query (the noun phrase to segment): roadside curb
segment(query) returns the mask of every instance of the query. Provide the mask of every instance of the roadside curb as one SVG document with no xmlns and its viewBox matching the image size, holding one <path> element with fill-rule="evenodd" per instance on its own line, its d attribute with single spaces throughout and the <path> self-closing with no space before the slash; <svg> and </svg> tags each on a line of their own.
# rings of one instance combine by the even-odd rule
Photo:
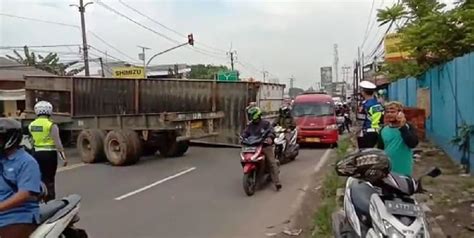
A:
<svg viewBox="0 0 474 238">
<path fill-rule="evenodd" d="M 327 149 L 324 153 L 320 160 L 318 161 L 303 187 L 297 192 L 299 192 L 295 200 L 291 205 L 291 212 L 288 220 L 289 222 L 284 226 L 283 230 L 278 233 L 284 237 L 288 237 L 282 231 L 289 230 L 300 230 L 303 228 L 298 222 L 298 217 L 302 215 L 302 209 L 304 206 L 305 202 L 315 195 L 316 190 L 312 189 L 312 185 L 318 181 L 315 181 L 315 177 L 328 162 L 331 157 L 331 155 L 334 150 L 332 149 Z"/>
</svg>

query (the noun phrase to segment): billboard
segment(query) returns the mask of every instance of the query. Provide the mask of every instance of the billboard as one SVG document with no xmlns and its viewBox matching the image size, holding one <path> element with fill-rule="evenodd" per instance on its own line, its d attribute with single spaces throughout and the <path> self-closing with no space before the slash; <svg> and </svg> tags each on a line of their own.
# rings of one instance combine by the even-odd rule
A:
<svg viewBox="0 0 474 238">
<path fill-rule="evenodd" d="M 130 67 L 116 67 L 112 68 L 114 78 L 144 78 L 144 72 L 143 67 L 137 67 L 134 66 Z"/>
<path fill-rule="evenodd" d="M 322 87 L 326 87 L 326 86 L 331 84 L 332 80 L 332 67 L 328 66 L 330 67 L 321 67 L 321 85 Z"/>
<path fill-rule="evenodd" d="M 398 33 L 390 33 L 392 34 L 387 34 L 384 39 L 384 43 L 385 55 L 384 57 L 386 62 L 394 62 L 409 58 L 411 53 L 407 50 L 402 49 L 400 44 L 402 39 L 402 35 Z"/>
</svg>

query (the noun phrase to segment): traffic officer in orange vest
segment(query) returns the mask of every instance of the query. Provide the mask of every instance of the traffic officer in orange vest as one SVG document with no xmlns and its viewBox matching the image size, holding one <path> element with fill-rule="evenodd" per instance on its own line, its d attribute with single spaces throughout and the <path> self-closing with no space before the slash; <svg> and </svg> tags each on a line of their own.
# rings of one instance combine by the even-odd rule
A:
<svg viewBox="0 0 474 238">
<path fill-rule="evenodd" d="M 67 161 L 59 134 L 59 129 L 57 125 L 52 122 L 51 117 L 53 110 L 52 104 L 46 101 L 39 101 L 34 105 L 34 110 L 37 117 L 29 126 L 29 130 L 34 142 L 33 146 L 34 148 L 34 157 L 37 161 L 40 168 L 42 181 L 46 186 L 48 190 L 48 194 L 46 201 L 55 199 L 55 179 L 58 162 L 58 153 L 63 161 L 63 166 L 67 166 Z"/>
</svg>

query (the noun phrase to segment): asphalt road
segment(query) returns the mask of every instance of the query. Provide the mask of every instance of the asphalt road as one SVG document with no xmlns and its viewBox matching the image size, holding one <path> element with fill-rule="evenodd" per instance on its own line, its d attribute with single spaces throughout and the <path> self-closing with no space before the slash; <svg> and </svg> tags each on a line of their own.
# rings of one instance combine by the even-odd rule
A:
<svg viewBox="0 0 474 238">
<path fill-rule="evenodd" d="M 289 220 L 298 197 L 325 151 L 324 149 L 308 149 L 302 150 L 297 160 L 281 167 L 280 177 L 284 188 L 279 193 L 270 185 L 257 192 L 253 197 L 247 197 L 242 188 L 242 175 L 239 159 L 239 149 L 203 147 L 191 147 L 187 154 L 182 158 L 165 159 L 157 157 L 142 158 L 138 164 L 126 167 L 113 167 L 107 164 L 82 165 L 73 150 L 67 151 L 71 162 L 68 167 L 60 168 L 57 177 L 57 190 L 58 196 L 76 193 L 83 197 L 78 227 L 86 229 L 91 238 L 105 238 L 109 237 L 120 238 L 215 238 L 266 237 L 265 233 L 279 232 Z"/>
</svg>

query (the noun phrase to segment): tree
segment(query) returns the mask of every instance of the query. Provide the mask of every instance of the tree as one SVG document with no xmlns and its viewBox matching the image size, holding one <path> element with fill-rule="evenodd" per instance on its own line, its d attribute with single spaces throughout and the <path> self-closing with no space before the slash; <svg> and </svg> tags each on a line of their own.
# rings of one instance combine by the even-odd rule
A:
<svg viewBox="0 0 474 238">
<path fill-rule="evenodd" d="M 19 63 L 27 66 L 31 66 L 36 68 L 56 75 L 63 76 L 72 76 L 78 74 L 84 70 L 84 66 L 80 67 L 77 67 L 73 69 L 69 70 L 68 69 L 75 65 L 79 63 L 79 61 L 74 61 L 66 63 L 59 63 L 60 59 L 56 53 L 48 53 L 44 58 L 41 54 L 36 56 L 34 52 L 30 52 L 28 47 L 24 45 L 24 57 L 18 51 L 12 50 L 16 57 L 11 56 L 6 54 L 6 57 Z"/>
<path fill-rule="evenodd" d="M 381 71 L 393 80 L 409 76 L 417 76 L 421 74 L 431 67 L 441 64 L 470 52 L 474 50 L 474 0 L 461 1 L 451 10 L 445 10 L 446 5 L 434 0 L 402 0 L 400 4 L 396 4 L 391 7 L 378 10 L 377 19 L 380 25 L 393 24 L 397 25 L 396 32 L 401 34 L 400 50 L 411 52 L 410 59 L 400 62 L 393 63 L 388 61 Z M 402 21 L 406 21 L 402 26 L 396 23 Z"/>
<path fill-rule="evenodd" d="M 209 65 L 200 64 L 196 65 L 192 65 L 191 67 L 190 78 L 195 79 L 214 79 L 215 76 L 218 72 L 223 71 L 228 71 L 229 69 L 225 66 L 217 66 Z"/>
</svg>

